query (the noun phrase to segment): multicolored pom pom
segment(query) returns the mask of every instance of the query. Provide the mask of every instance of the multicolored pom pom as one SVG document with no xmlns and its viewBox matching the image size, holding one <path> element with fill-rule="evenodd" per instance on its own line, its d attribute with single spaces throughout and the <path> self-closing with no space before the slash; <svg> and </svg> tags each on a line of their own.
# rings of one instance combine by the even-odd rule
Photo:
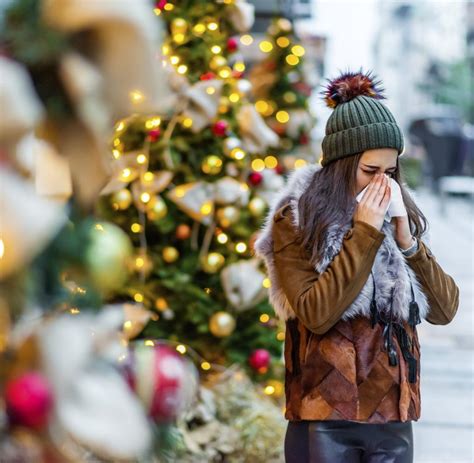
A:
<svg viewBox="0 0 474 463">
<path fill-rule="evenodd" d="M 327 79 L 328 83 L 325 88 L 321 93 L 325 102 L 328 107 L 333 108 L 337 107 L 340 103 L 345 103 L 359 96 L 367 96 L 376 99 L 386 99 L 382 93 L 384 89 L 378 86 L 382 81 L 376 81 L 371 72 L 363 73 L 362 69 L 358 72 L 347 71 L 343 73 L 338 77 L 334 79 Z"/>
</svg>

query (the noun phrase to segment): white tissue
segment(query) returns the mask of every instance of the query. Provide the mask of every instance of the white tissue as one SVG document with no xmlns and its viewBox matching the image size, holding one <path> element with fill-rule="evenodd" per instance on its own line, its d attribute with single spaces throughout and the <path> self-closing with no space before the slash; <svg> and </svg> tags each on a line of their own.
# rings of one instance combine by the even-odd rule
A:
<svg viewBox="0 0 474 463">
<path fill-rule="evenodd" d="M 391 197 L 385 218 L 385 220 L 389 223 L 392 217 L 406 216 L 407 214 L 406 208 L 404 204 L 399 184 L 392 178 L 390 178 L 391 193 Z M 369 185 L 368 185 L 357 195 L 356 200 L 360 202 L 366 191 Z"/>
</svg>

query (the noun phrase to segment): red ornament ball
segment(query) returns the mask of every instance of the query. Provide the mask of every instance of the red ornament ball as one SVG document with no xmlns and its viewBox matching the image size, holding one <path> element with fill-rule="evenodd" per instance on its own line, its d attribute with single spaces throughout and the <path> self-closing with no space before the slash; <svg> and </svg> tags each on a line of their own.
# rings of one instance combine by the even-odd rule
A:
<svg viewBox="0 0 474 463">
<path fill-rule="evenodd" d="M 39 373 L 30 372 L 11 380 L 6 384 L 5 393 L 6 412 L 12 425 L 19 425 L 39 430 L 45 427 L 47 423 L 53 404 L 53 397 L 51 388 L 44 376 Z"/>
<path fill-rule="evenodd" d="M 227 41 L 227 50 L 232 53 L 233 52 L 235 52 L 238 48 L 238 40 L 234 37 L 230 37 Z"/>
<path fill-rule="evenodd" d="M 212 72 L 206 72 L 200 76 L 200 80 L 204 81 L 207 80 L 211 80 L 216 78 L 216 74 Z"/>
<path fill-rule="evenodd" d="M 148 132 L 148 139 L 152 142 L 154 142 L 158 140 L 160 136 L 161 132 L 159 128 L 155 128 L 157 129 L 153 129 Z"/>
<path fill-rule="evenodd" d="M 213 124 L 212 129 L 214 135 L 219 136 L 225 136 L 227 133 L 228 125 L 227 121 L 223 120 L 219 120 Z"/>
<path fill-rule="evenodd" d="M 284 169 L 282 165 L 280 164 L 279 164 L 273 169 L 275 170 L 277 174 L 282 175 L 284 173 Z"/>
<path fill-rule="evenodd" d="M 248 359 L 249 364 L 251 368 L 257 371 L 266 370 L 270 364 L 271 356 L 268 350 L 264 349 L 255 349 L 250 355 Z"/>
<path fill-rule="evenodd" d="M 167 4 L 167 0 L 159 0 L 155 2 L 155 8 L 162 10 L 165 6 Z"/>
<path fill-rule="evenodd" d="M 253 186 L 258 186 L 263 180 L 263 175 L 259 172 L 253 172 L 249 175 L 248 179 L 249 183 Z"/>
<path fill-rule="evenodd" d="M 191 370 L 185 360 L 173 349 L 166 345 L 147 346 L 141 343 L 131 348 L 128 360 L 124 368 L 126 379 L 132 389 L 136 393 L 148 412 L 149 416 L 157 422 L 169 422 L 175 419 L 190 401 L 191 396 L 195 391 L 194 386 L 196 381 Z"/>
</svg>

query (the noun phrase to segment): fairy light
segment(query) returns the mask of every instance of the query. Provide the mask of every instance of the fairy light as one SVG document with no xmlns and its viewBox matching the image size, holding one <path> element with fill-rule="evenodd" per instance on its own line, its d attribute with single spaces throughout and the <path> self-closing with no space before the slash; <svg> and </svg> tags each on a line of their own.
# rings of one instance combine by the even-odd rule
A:
<svg viewBox="0 0 474 463">
<path fill-rule="evenodd" d="M 187 72 L 188 68 L 186 65 L 183 64 L 177 67 L 177 72 L 180 74 L 185 74 Z"/>
<path fill-rule="evenodd" d="M 141 225 L 138 223 L 133 223 L 131 226 L 131 231 L 134 233 L 140 233 L 141 229 Z"/>
<path fill-rule="evenodd" d="M 171 3 L 166 3 L 164 6 L 164 10 L 168 11 L 172 11 L 174 9 L 174 5 Z"/>
<path fill-rule="evenodd" d="M 180 58 L 178 56 L 174 55 L 170 57 L 170 60 L 171 64 L 176 65 L 180 62 Z"/>
<path fill-rule="evenodd" d="M 121 141 L 120 138 L 115 138 L 113 141 L 114 146 L 117 147 L 121 145 Z"/>
<path fill-rule="evenodd" d="M 198 35 L 202 35 L 204 33 L 206 29 L 205 25 L 201 23 L 197 23 L 193 28 L 193 32 Z"/>
<path fill-rule="evenodd" d="M 267 314 L 262 314 L 259 318 L 260 322 L 265 323 L 267 323 L 270 319 L 269 315 Z"/>
<path fill-rule="evenodd" d="M 177 33 L 172 36 L 174 37 L 172 37 L 175 42 L 179 44 L 185 41 L 185 35 L 182 33 Z"/>
<path fill-rule="evenodd" d="M 288 64 L 293 66 L 298 64 L 299 62 L 299 58 L 296 56 L 292 54 L 288 55 L 287 55 L 285 59 Z"/>
<path fill-rule="evenodd" d="M 151 197 L 149 193 L 147 192 L 145 192 L 140 195 L 141 202 L 142 201 L 144 203 L 148 203 L 150 201 Z"/>
<path fill-rule="evenodd" d="M 161 118 L 159 117 L 156 117 L 149 119 L 145 122 L 145 126 L 147 129 L 151 129 L 159 127 L 161 123 Z"/>
<path fill-rule="evenodd" d="M 80 310 L 79 309 L 75 307 L 71 307 L 69 311 L 70 314 L 75 315 L 79 314 L 80 312 Z"/>
<path fill-rule="evenodd" d="M 170 48 L 168 44 L 164 44 L 162 47 L 162 54 L 166 56 L 167 55 L 169 54 Z"/>
<path fill-rule="evenodd" d="M 240 41 L 243 45 L 248 46 L 252 44 L 254 40 L 252 36 L 248 34 L 245 34 L 240 37 Z"/>
<path fill-rule="evenodd" d="M 216 22 L 212 21 L 213 22 L 209 22 L 207 25 L 208 30 L 212 31 L 216 31 L 218 28 L 218 24 Z"/>
<path fill-rule="evenodd" d="M 232 103 L 235 103 L 239 101 L 240 99 L 240 95 L 237 93 L 231 93 L 228 98 Z"/>
<path fill-rule="evenodd" d="M 115 129 L 116 132 L 119 132 L 123 130 L 125 126 L 124 122 L 122 121 L 118 123 Z"/>
<path fill-rule="evenodd" d="M 245 152 L 240 148 L 234 148 L 231 152 L 231 157 L 237 160 L 242 160 L 245 156 Z"/>
<path fill-rule="evenodd" d="M 228 242 L 228 236 L 224 233 L 219 233 L 219 235 L 217 237 L 217 241 L 222 244 L 224 244 Z"/>
<path fill-rule="evenodd" d="M 129 93 L 130 100 L 131 98 L 132 103 L 136 104 L 140 103 L 144 100 L 144 96 L 142 92 L 139 90 L 134 90 Z"/>
<path fill-rule="evenodd" d="M 272 43 L 266 40 L 265 40 L 261 42 L 260 41 L 259 47 L 261 51 L 265 53 L 270 53 L 268 52 L 272 51 L 273 47 Z"/>
<path fill-rule="evenodd" d="M 176 346 L 176 349 L 179 353 L 184 354 L 187 352 L 186 346 L 182 345 L 184 344 L 179 344 L 181 345 Z"/>
<path fill-rule="evenodd" d="M 154 174 L 152 172 L 148 171 L 143 174 L 143 181 L 147 183 L 149 183 L 153 181 L 154 179 Z"/>
<path fill-rule="evenodd" d="M 212 202 L 208 201 L 207 201 L 201 206 L 200 211 L 203 215 L 208 215 L 212 212 L 213 208 Z"/>
<path fill-rule="evenodd" d="M 206 361 L 205 361 L 201 363 L 201 368 L 204 370 L 209 370 L 211 367 L 210 363 Z"/>
<path fill-rule="evenodd" d="M 244 253 L 247 249 L 247 245 L 243 242 L 240 242 L 236 244 L 235 248 L 236 252 L 240 253 Z"/>
<path fill-rule="evenodd" d="M 263 171 L 265 168 L 265 164 L 263 160 L 261 159 L 254 159 L 251 164 L 252 169 L 257 172 Z"/>
<path fill-rule="evenodd" d="M 121 155 L 121 152 L 119 150 L 115 149 L 113 149 L 112 152 L 113 156 L 115 159 L 119 159 Z"/>
<path fill-rule="evenodd" d="M 244 72 L 246 68 L 245 64 L 242 62 L 236 62 L 233 66 L 234 70 L 238 72 Z"/>
<path fill-rule="evenodd" d="M 104 232 L 104 230 L 103 226 L 99 223 L 97 223 L 94 228 L 99 231 Z"/>
<path fill-rule="evenodd" d="M 210 86 L 206 88 L 206 93 L 210 95 L 213 95 L 214 94 L 216 90 L 215 87 Z"/>
<path fill-rule="evenodd" d="M 286 123 L 289 121 L 290 117 L 288 112 L 283 110 L 281 110 L 277 112 L 275 118 L 276 116 L 277 121 L 281 123 Z"/>
<path fill-rule="evenodd" d="M 129 181 L 132 174 L 132 172 L 130 168 L 125 168 L 121 171 L 120 176 L 120 178 L 119 179 L 124 182 L 128 182 Z"/>
<path fill-rule="evenodd" d="M 286 37 L 282 36 L 280 37 L 278 37 L 276 41 L 277 45 L 281 48 L 285 48 L 290 44 L 290 40 Z"/>
<path fill-rule="evenodd" d="M 143 302 L 144 299 L 143 294 L 137 292 L 137 293 L 134 294 L 134 300 L 137 302 Z"/>
<path fill-rule="evenodd" d="M 299 45 L 294 45 L 291 49 L 291 51 L 296 57 L 300 57 L 304 56 L 305 52 L 305 50 L 303 46 Z"/>
<path fill-rule="evenodd" d="M 212 53 L 217 55 L 218 54 L 222 51 L 222 48 L 218 45 L 214 45 L 211 47 L 211 51 Z"/>
<path fill-rule="evenodd" d="M 275 390 L 274 386 L 268 385 L 264 388 L 264 393 L 267 395 L 273 395 L 275 391 Z"/>
<path fill-rule="evenodd" d="M 155 344 L 153 340 L 145 340 L 144 343 L 145 346 L 153 347 Z"/>
<path fill-rule="evenodd" d="M 136 159 L 137 159 L 137 163 L 140 164 L 144 164 L 146 162 L 147 158 L 145 154 L 139 154 Z"/>
<path fill-rule="evenodd" d="M 276 337 L 278 341 L 284 341 L 285 339 L 285 333 L 281 331 L 277 333 Z"/>
<path fill-rule="evenodd" d="M 267 112 L 269 106 L 267 102 L 264 100 L 258 100 L 255 104 L 256 111 L 263 114 Z"/>
<path fill-rule="evenodd" d="M 262 283 L 262 286 L 267 289 L 271 287 L 271 283 L 269 278 L 265 278 Z"/>
<path fill-rule="evenodd" d="M 231 73 L 231 71 L 229 67 L 225 67 L 218 71 L 220 72 L 218 73 L 221 78 L 225 79 L 229 77 Z"/>
<path fill-rule="evenodd" d="M 187 117 L 185 117 L 182 121 L 182 123 L 183 127 L 188 128 L 192 127 L 193 121 L 191 118 Z"/>
<path fill-rule="evenodd" d="M 278 161 L 276 157 L 272 155 L 270 155 L 265 157 L 264 161 L 267 168 L 274 168 L 278 165 Z"/>
</svg>

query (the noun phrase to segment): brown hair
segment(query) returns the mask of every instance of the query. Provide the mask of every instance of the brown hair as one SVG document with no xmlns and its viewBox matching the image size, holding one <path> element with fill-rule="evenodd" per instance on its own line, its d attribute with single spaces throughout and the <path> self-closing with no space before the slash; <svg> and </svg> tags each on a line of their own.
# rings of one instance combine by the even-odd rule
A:
<svg viewBox="0 0 474 463">
<path fill-rule="evenodd" d="M 323 238 L 330 224 L 334 222 L 343 223 L 345 217 L 355 209 L 356 177 L 359 161 L 363 153 L 359 153 L 332 162 L 316 171 L 309 186 L 299 199 L 298 209 L 300 220 L 299 224 L 300 228 L 299 233 L 300 242 L 310 254 L 310 261 L 314 266 L 320 259 L 324 242 Z M 419 237 L 427 230 L 427 220 L 404 187 L 400 170 L 399 158 L 397 156 L 397 170 L 390 176 L 395 179 L 400 186 L 403 200 L 407 210 L 410 228 L 413 235 Z"/>
</svg>

